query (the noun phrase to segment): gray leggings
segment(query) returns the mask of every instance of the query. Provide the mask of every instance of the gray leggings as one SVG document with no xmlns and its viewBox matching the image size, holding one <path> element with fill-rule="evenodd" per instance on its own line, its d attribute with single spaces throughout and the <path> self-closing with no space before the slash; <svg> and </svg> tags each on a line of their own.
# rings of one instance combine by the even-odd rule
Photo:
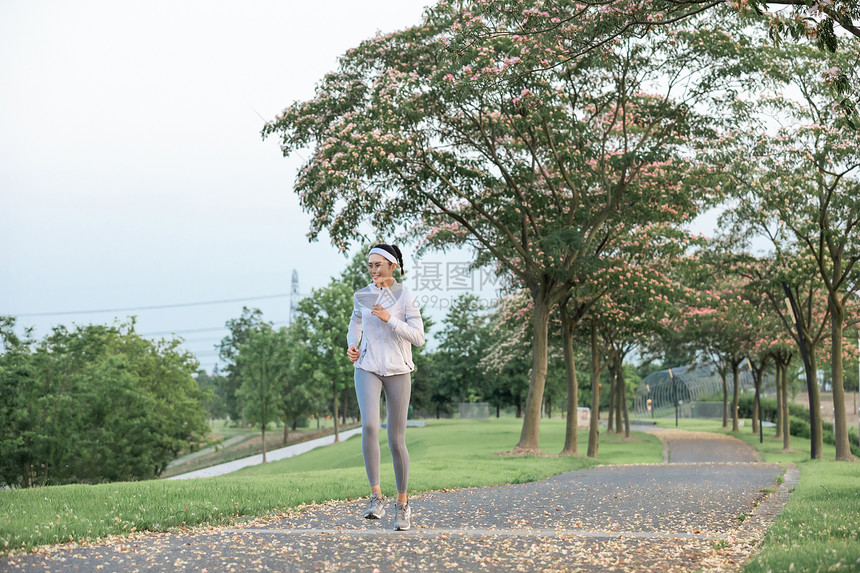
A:
<svg viewBox="0 0 860 573">
<path fill-rule="evenodd" d="M 355 389 L 362 420 L 362 449 L 368 480 L 371 486 L 380 486 L 380 449 L 379 445 L 380 411 L 380 394 L 383 389 L 386 395 L 388 444 L 392 455 L 397 491 L 402 494 L 407 492 L 409 461 L 409 456 L 405 441 L 405 433 L 411 389 L 411 373 L 388 376 L 383 376 L 357 368 L 355 368 Z"/>
</svg>

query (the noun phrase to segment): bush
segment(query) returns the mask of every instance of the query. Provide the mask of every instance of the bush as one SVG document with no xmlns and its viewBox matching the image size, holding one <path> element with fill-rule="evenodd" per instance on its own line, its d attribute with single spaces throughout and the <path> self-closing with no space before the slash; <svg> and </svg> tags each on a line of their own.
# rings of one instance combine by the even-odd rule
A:
<svg viewBox="0 0 860 573">
<path fill-rule="evenodd" d="M 790 435 L 796 436 L 809 439 L 811 432 L 810 423 L 807 421 L 794 416 L 789 416 Z"/>
<path fill-rule="evenodd" d="M 789 403 L 789 418 L 790 434 L 798 437 L 809 438 L 811 434 L 808 409 L 800 405 Z M 775 399 L 761 398 L 762 416 L 765 421 L 776 422 L 778 418 L 777 413 L 777 403 Z M 754 396 L 750 394 L 743 394 L 739 401 L 739 417 L 751 419 L 754 401 Z M 849 427 L 848 434 L 850 448 L 853 455 L 860 457 L 860 445 L 858 445 L 858 427 Z M 835 444 L 835 436 L 833 430 L 833 424 L 828 422 L 822 422 L 822 438 L 823 442 L 831 445 Z"/>
<path fill-rule="evenodd" d="M 775 399 L 762 397 L 761 402 L 764 420 L 774 422 L 777 420 L 777 402 Z M 739 416 L 743 418 L 751 418 L 754 401 L 754 395 L 745 393 L 740 396 L 739 403 Z M 806 407 L 793 403 L 789 403 L 789 415 L 805 421 L 809 423 L 809 411 Z"/>
<path fill-rule="evenodd" d="M 196 359 L 180 348 L 181 339 L 151 341 L 136 333 L 133 322 L 116 326 L 98 325 L 76 325 L 72 330 L 59 325 L 41 341 L 16 339 L 0 330 L 0 486 L 19 487 L 136 480 L 156 477 L 179 452 L 205 439 L 209 429 L 203 404 L 204 394 L 192 377 L 198 366 Z M 0 318 L 0 325 L 14 325 L 14 320 Z"/>
</svg>

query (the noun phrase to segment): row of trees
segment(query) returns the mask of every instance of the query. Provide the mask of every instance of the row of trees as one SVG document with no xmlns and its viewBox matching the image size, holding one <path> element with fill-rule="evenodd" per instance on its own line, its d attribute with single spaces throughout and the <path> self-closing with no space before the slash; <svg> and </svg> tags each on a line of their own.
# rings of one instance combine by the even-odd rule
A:
<svg viewBox="0 0 860 573">
<path fill-rule="evenodd" d="M 134 321 L 114 326 L 96 325 L 56 328 L 41 340 L 33 340 L 28 332 L 23 338 L 15 334 L 15 319 L 0 316 L 0 483 L 12 487 L 156 478 L 177 453 L 205 439 L 209 430 L 203 403 L 206 398 L 192 377 L 198 366 L 196 357 L 180 349 L 180 340 L 151 341 L 135 333 Z"/>
<path fill-rule="evenodd" d="M 539 422 L 547 381 L 551 321 L 559 321 L 570 406 L 579 403 L 574 344 L 577 335 L 588 346 L 593 414 L 587 454 L 597 455 L 597 417 L 602 369 L 614 368 L 651 333 L 670 334 L 679 308 L 702 315 L 701 291 L 681 270 L 695 240 L 686 226 L 704 206 L 722 204 L 736 214 L 738 238 L 761 234 L 776 239 L 772 265 L 752 265 L 789 295 L 796 345 L 808 364 L 812 353 L 809 325 L 802 322 L 801 291 L 827 294 L 838 458 L 849 459 L 842 380 L 843 330 L 852 318 L 845 308 L 857 291 L 859 138 L 846 109 L 831 105 L 853 83 L 847 74 L 860 54 L 860 44 L 852 37 L 832 42 L 826 32 L 829 15 L 819 21 L 820 50 L 803 42 L 774 44 L 732 8 L 707 5 L 707 17 L 692 11 L 672 24 L 660 16 L 628 33 L 617 28 L 624 6 L 534 2 L 500 3 L 443 1 L 428 10 L 421 25 L 368 40 L 342 56 L 337 70 L 325 76 L 311 100 L 294 103 L 263 129 L 264 136 L 278 135 L 284 153 L 310 148 L 311 154 L 294 185 L 303 207 L 312 214 L 311 239 L 324 229 L 344 251 L 368 220 L 384 235 L 399 229 L 421 238 L 428 247 L 471 246 L 477 254 L 476 265 L 494 263 L 511 291 L 526 294 L 524 302 L 513 314 L 531 320 L 524 339 L 531 342 L 531 366 L 521 437 L 514 451 L 539 450 Z M 730 368 L 752 354 L 750 345 L 722 351 L 718 353 Z M 564 452 L 576 453 L 576 426 L 570 420 Z M 851 16 L 841 4 L 836 7 L 843 28 L 851 31 Z M 750 278 L 737 278 L 754 290 Z"/>
<path fill-rule="evenodd" d="M 352 366 L 344 356 L 344 330 L 352 308 L 352 291 L 366 282 L 361 255 L 338 277 L 302 301 L 298 318 L 292 326 L 274 330 L 258 310 L 245 309 L 242 316 L 227 323 L 230 333 L 220 344 L 227 366 L 224 376 L 198 372 L 196 386 L 190 376 L 197 362 L 178 350 L 180 340 L 153 342 L 138 337 L 133 325 L 78 327 L 71 332 L 61 327 L 40 342 L 15 337 L 13 319 L 4 318 L 0 375 L 2 394 L 0 445 L 4 483 L 16 486 L 156 477 L 171 458 L 204 439 L 207 428 L 202 421 L 202 404 L 214 418 L 226 416 L 261 427 L 264 434 L 270 422 L 281 421 L 285 435 L 308 417 L 332 416 L 336 421 L 359 417 L 351 383 Z M 749 360 L 757 381 L 755 400 L 759 401 L 761 373 L 769 365 L 777 370 L 779 423 L 777 431 L 789 448 L 788 371 L 798 361 L 790 339 L 792 324 L 777 302 L 783 276 L 761 271 L 774 260 L 736 255 L 718 243 L 664 270 L 685 286 L 650 294 L 657 281 L 615 277 L 625 297 L 606 294 L 591 311 L 601 322 L 584 320 L 573 330 L 559 318 L 550 321 L 548 371 L 541 411 L 550 418 L 555 410 L 571 413 L 582 403 L 609 410 L 609 430 L 630 434 L 628 405 L 640 373 L 622 363 L 631 350 L 662 357 L 664 367 L 706 359 L 718 365 L 725 379 L 734 372 L 734 391 L 724 384 L 724 405 L 732 397 L 732 428 L 738 430 L 737 375 L 741 360 Z M 473 294 L 456 298 L 438 334 L 436 350 L 416 349 L 412 405 L 421 415 L 449 415 L 461 401 L 488 401 L 498 411 L 511 406 L 520 417 L 527 397 L 531 330 L 529 296 L 524 291 L 506 296 L 502 305 L 487 313 Z M 803 301 L 819 332 L 810 350 L 812 359 L 826 350 L 827 295 L 813 292 Z M 570 403 L 570 384 L 565 378 L 567 360 L 591 365 L 573 373 L 577 399 Z M 754 432 L 758 430 L 757 407 L 751 408 Z M 812 412 L 812 434 L 821 429 Z M 640 367 L 643 374 L 657 367 L 646 363 Z M 809 396 L 817 396 L 818 384 L 814 380 Z M 723 425 L 728 425 L 729 409 L 725 407 Z M 653 328 L 659 315 L 664 328 Z"/>
<path fill-rule="evenodd" d="M 210 415 L 225 416 L 261 428 L 264 435 L 269 424 L 283 423 L 285 443 L 289 430 L 308 418 L 332 417 L 335 430 L 350 417 L 357 420 L 359 416 L 352 383 L 353 367 L 345 356 L 345 328 L 352 310 L 352 292 L 362 285 L 349 280 L 363 281 L 364 256 L 357 256 L 346 271 L 323 288 L 315 289 L 299 305 L 297 317 L 293 325 L 275 330 L 256 309 L 245 309 L 241 317 L 228 322 L 231 333 L 220 345 L 227 365 L 222 374 L 214 377 L 201 373 L 197 381 L 213 388 L 216 400 L 210 403 Z M 474 294 L 464 294 L 453 301 L 440 332 L 431 336 L 439 342 L 436 349 L 416 348 L 411 405 L 417 415 L 438 417 L 452 415 L 459 402 L 487 401 L 499 414 L 502 409 L 512 408 L 521 417 L 528 390 L 529 345 L 520 339 L 520 333 L 508 323 L 509 311 L 503 307 L 487 312 Z M 569 406 L 561 402 L 565 389 L 562 359 L 556 352 L 550 361 L 552 367 L 544 396 L 543 413 L 551 418 L 554 410 L 565 411 Z M 433 329 L 433 320 L 425 316 L 425 329 Z M 587 404 L 591 393 L 586 387 L 582 396 Z M 626 393 L 631 399 L 635 386 Z"/>
</svg>

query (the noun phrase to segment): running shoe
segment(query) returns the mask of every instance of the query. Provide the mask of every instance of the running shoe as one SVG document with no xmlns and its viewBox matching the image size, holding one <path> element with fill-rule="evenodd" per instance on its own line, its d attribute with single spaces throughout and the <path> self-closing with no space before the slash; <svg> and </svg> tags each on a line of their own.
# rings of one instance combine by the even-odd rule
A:
<svg viewBox="0 0 860 573">
<path fill-rule="evenodd" d="M 371 493 L 369 506 L 364 515 L 364 519 L 379 519 L 385 515 L 385 499 L 383 495 L 374 491 Z"/>
<path fill-rule="evenodd" d="M 395 530 L 400 531 L 405 531 L 411 529 L 411 508 L 408 504 L 408 502 L 404 502 L 396 501 L 396 513 L 394 525 Z"/>
</svg>

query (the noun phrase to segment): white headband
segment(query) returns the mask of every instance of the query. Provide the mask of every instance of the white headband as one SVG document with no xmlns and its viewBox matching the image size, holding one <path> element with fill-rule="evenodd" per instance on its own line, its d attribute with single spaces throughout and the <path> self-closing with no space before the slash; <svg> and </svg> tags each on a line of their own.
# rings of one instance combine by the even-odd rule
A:
<svg viewBox="0 0 860 573">
<path fill-rule="evenodd" d="M 384 257 L 389 261 L 394 264 L 398 264 L 396 257 L 387 251 L 377 247 L 375 247 L 370 250 L 369 254 L 378 254 Z"/>
</svg>

